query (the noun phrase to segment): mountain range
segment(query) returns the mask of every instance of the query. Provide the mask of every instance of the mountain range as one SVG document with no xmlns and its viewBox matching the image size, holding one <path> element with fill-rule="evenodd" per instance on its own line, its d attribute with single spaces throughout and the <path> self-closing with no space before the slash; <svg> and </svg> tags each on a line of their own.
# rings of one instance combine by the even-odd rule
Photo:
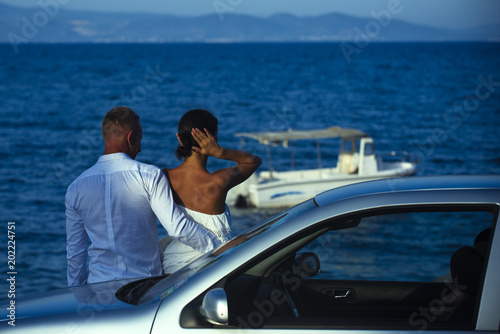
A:
<svg viewBox="0 0 500 334">
<path fill-rule="evenodd" d="M 67 10 L 55 0 L 48 0 L 43 6 L 41 0 L 38 7 L 22 8 L 0 4 L 0 42 L 18 44 L 31 42 L 46 43 L 148 43 L 185 43 L 202 42 L 206 43 L 241 42 L 332 42 L 350 41 L 354 42 L 373 41 L 381 42 L 418 41 L 500 41 L 500 25 L 481 26 L 464 30 L 453 30 L 412 24 L 397 19 L 397 15 L 381 15 L 374 15 L 364 18 L 333 13 L 316 16 L 300 17 L 282 13 L 263 18 L 253 16 L 232 14 L 215 14 L 192 17 L 188 17 L 160 14 L 132 13 L 109 13 Z"/>
</svg>

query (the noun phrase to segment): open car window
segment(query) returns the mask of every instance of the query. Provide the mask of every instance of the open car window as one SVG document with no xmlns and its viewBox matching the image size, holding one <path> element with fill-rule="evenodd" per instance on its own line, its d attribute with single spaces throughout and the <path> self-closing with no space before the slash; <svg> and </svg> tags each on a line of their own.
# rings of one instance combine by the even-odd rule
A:
<svg viewBox="0 0 500 334">
<path fill-rule="evenodd" d="M 247 329 L 256 328 L 278 328 L 399 329 L 421 331 L 429 329 L 438 330 L 465 330 L 474 329 L 491 241 L 491 231 L 498 214 L 493 207 L 479 207 L 447 206 L 398 209 L 365 213 L 361 216 L 345 218 L 345 223 L 339 220 L 320 223 L 316 229 L 310 229 L 300 237 L 295 236 L 288 242 L 281 243 L 281 247 L 266 255 L 260 263 L 254 264 L 243 273 L 229 279 L 225 288 L 228 298 L 230 326 Z M 320 268 L 319 273 L 296 261 L 301 254 L 310 263 L 318 260 Z"/>
<path fill-rule="evenodd" d="M 450 261 L 455 251 L 464 246 L 473 246 L 476 236 L 482 231 L 491 227 L 493 218 L 492 213 L 481 211 L 414 212 L 394 213 L 363 217 L 356 228 L 340 230 L 329 231 L 316 239 L 300 251 L 317 252 L 321 262 L 321 273 L 315 278 L 322 279 L 330 279 L 388 281 L 407 281 L 428 282 L 450 280 Z M 479 247 L 479 239 L 475 248 Z"/>
</svg>

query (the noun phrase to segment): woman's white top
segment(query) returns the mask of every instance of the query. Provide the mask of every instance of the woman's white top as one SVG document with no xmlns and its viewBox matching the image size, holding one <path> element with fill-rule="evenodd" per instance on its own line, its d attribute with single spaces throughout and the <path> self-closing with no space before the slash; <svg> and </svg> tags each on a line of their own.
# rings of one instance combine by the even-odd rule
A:
<svg viewBox="0 0 500 334">
<path fill-rule="evenodd" d="M 211 215 L 191 210 L 182 206 L 178 206 L 180 210 L 184 212 L 187 217 L 199 224 L 212 233 L 222 242 L 226 242 L 232 238 L 231 225 L 231 214 L 228 206 L 226 204 L 226 211 L 223 213 L 215 215 Z M 163 270 L 164 274 L 170 274 L 185 266 L 200 256 L 204 254 L 176 240 L 172 240 L 168 245 L 163 252 L 162 261 Z M 165 243 L 165 240 L 161 240 L 160 243 Z"/>
</svg>

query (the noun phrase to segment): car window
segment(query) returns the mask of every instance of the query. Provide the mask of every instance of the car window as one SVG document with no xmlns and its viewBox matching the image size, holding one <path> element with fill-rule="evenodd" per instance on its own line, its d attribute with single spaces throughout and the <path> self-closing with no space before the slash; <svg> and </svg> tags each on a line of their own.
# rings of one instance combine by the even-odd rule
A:
<svg viewBox="0 0 500 334">
<path fill-rule="evenodd" d="M 474 330 L 491 240 L 490 231 L 497 218 L 496 208 L 447 206 L 440 209 L 434 206 L 416 209 L 398 208 L 342 218 L 320 223 L 316 229 L 309 229 L 291 238 L 289 243 L 283 242 L 245 272 L 229 279 L 225 287 L 230 313 L 234 320 L 230 325 L 245 329 L 258 328 L 376 329 L 421 331 L 426 330 Z M 319 262 L 319 274 L 315 263 Z"/>
<path fill-rule="evenodd" d="M 491 226 L 493 217 L 491 213 L 478 211 L 456 212 L 417 212 L 395 213 L 363 217 L 359 225 L 355 228 L 327 232 L 302 249 L 306 252 L 314 252 L 318 254 L 321 264 L 321 273 L 315 278 L 326 279 L 367 280 L 396 281 L 410 281 L 431 282 L 445 279 L 450 272 L 450 260 L 454 252 L 464 245 L 473 246 L 476 235 L 483 230 Z"/>
</svg>

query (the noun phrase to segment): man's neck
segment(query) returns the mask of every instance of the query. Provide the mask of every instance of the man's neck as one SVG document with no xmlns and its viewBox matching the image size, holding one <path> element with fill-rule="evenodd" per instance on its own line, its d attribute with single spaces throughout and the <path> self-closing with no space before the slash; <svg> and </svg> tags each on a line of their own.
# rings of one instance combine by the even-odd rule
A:
<svg viewBox="0 0 500 334">
<path fill-rule="evenodd" d="M 130 150 L 130 149 L 122 147 L 115 145 L 107 145 L 105 144 L 103 155 L 118 153 L 122 153 L 126 154 L 130 157 L 132 156 Z"/>
</svg>

